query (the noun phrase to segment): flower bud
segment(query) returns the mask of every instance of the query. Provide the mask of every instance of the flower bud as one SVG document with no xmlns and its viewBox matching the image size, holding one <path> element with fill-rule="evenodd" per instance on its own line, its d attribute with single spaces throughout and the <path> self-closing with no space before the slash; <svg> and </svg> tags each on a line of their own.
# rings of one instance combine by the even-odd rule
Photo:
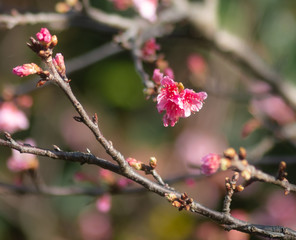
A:
<svg viewBox="0 0 296 240">
<path fill-rule="evenodd" d="M 247 181 L 251 179 L 251 173 L 247 170 L 245 170 L 241 172 L 241 176 Z"/>
<path fill-rule="evenodd" d="M 177 199 L 177 196 L 173 193 L 167 193 L 169 194 L 165 194 L 165 196 L 169 202 L 172 202 Z"/>
<path fill-rule="evenodd" d="M 157 159 L 155 157 L 151 157 L 149 163 L 150 167 L 154 169 L 155 167 L 156 169 L 157 163 Z"/>
<path fill-rule="evenodd" d="M 38 40 L 42 45 L 46 45 L 52 41 L 52 36 L 47 28 L 41 28 L 40 32 L 37 33 L 36 36 Z"/>
<path fill-rule="evenodd" d="M 134 168 L 136 170 L 142 170 L 142 167 L 143 163 L 139 161 L 135 160 L 137 159 L 131 158 L 127 158 L 126 160 L 130 166 Z"/>
<path fill-rule="evenodd" d="M 206 175 L 210 175 L 216 172 L 218 169 L 220 165 L 220 156 L 217 154 L 209 153 L 211 154 L 208 154 L 202 158 L 201 172 Z"/>
<path fill-rule="evenodd" d="M 229 148 L 225 150 L 224 153 L 224 157 L 231 159 L 233 159 L 236 154 L 236 152 L 234 148 Z"/>
<path fill-rule="evenodd" d="M 230 168 L 232 164 L 231 165 L 231 160 L 227 158 L 222 158 L 220 162 L 220 167 L 222 171 L 225 171 Z"/>
<path fill-rule="evenodd" d="M 41 72 L 42 70 L 39 66 L 34 63 L 29 63 L 31 64 L 23 64 L 22 66 L 18 66 L 14 68 L 13 69 L 13 73 L 17 75 L 18 76 L 22 77 Z"/>
<path fill-rule="evenodd" d="M 64 58 L 62 54 L 61 53 L 57 53 L 55 57 L 52 61 L 56 69 L 59 73 L 61 76 L 65 76 L 66 69 L 64 61 Z"/>
</svg>

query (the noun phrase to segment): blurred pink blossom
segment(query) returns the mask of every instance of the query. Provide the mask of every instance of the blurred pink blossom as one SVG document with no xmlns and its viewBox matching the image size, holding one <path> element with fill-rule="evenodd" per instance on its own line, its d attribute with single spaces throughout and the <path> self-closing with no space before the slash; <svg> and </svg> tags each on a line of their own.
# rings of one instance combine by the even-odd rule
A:
<svg viewBox="0 0 296 240">
<path fill-rule="evenodd" d="M 209 153 L 211 154 L 208 154 L 202 158 L 201 172 L 206 175 L 210 175 L 214 173 L 219 169 L 220 165 L 220 159 L 221 159 L 219 155 L 217 154 Z"/>
<path fill-rule="evenodd" d="M 207 68 L 207 66 L 203 57 L 197 54 L 192 54 L 188 57 L 187 61 L 187 65 L 190 71 L 195 75 L 204 74 L 206 72 Z"/>
<path fill-rule="evenodd" d="M 0 105 L 0 130 L 10 132 L 8 133 L 13 133 L 20 130 L 24 130 L 28 128 L 29 127 L 29 123 L 27 118 L 25 114 L 20 110 L 11 102 L 5 102 Z"/>
<path fill-rule="evenodd" d="M 163 73 L 160 72 L 160 69 L 154 69 L 152 80 L 157 84 L 161 84 L 160 83 L 163 77 Z"/>
<path fill-rule="evenodd" d="M 215 134 L 208 131 L 207 132 L 199 130 L 192 129 L 192 127 L 189 129 L 187 129 L 182 132 L 177 139 L 175 147 L 177 153 L 183 161 L 185 165 L 189 167 L 190 172 L 197 173 L 196 169 L 191 167 L 191 165 L 197 166 L 201 166 L 202 162 L 201 161 L 202 157 L 211 152 L 223 152 L 228 145 L 224 137 L 216 133 Z"/>
<path fill-rule="evenodd" d="M 158 0 L 133 0 L 134 5 L 136 9 L 142 17 L 152 22 L 156 21 L 157 18 L 156 13 L 158 5 Z"/>
<path fill-rule="evenodd" d="M 23 96 L 18 96 L 16 99 L 16 101 L 19 107 L 20 106 L 24 108 L 30 108 L 33 104 L 33 100 L 31 96 L 27 95 L 21 95 Z"/>
<path fill-rule="evenodd" d="M 157 97 L 157 108 L 159 113 L 166 111 L 163 117 L 163 121 L 165 128 L 169 125 L 173 127 L 176 124 L 180 117 L 185 118 L 190 116 L 192 112 L 198 112 L 202 108 L 204 100 L 207 98 L 207 94 L 204 92 L 195 93 L 193 90 L 188 89 L 184 89 L 184 86 L 180 83 L 176 83 L 173 79 L 168 76 L 164 76 L 161 80 L 161 88 L 160 92 Z"/>
<path fill-rule="evenodd" d="M 7 164 L 8 168 L 12 171 L 15 172 L 26 171 L 24 170 L 34 169 L 38 168 L 39 164 L 37 157 L 34 155 L 33 154 L 21 153 L 19 151 L 12 149 L 12 156 L 8 159 Z M 24 142 L 33 146 L 35 145 L 35 143 L 32 139 L 28 139 Z"/>
<path fill-rule="evenodd" d="M 101 179 L 102 180 L 106 183 L 109 184 L 113 184 L 115 183 L 115 179 L 114 175 L 110 170 L 104 169 L 100 169 L 99 172 L 99 176 Z"/>
<path fill-rule="evenodd" d="M 275 121 L 280 125 L 282 125 L 290 123 L 295 121 L 295 115 L 293 111 L 283 100 L 283 99 L 277 96 L 270 95 L 266 97 L 261 99 L 253 99 L 251 102 L 252 106 L 252 110 L 253 110 L 255 114 L 264 114 Z"/>
<path fill-rule="evenodd" d="M 272 224 L 281 225 L 283 225 L 287 227 L 295 227 L 296 225 L 296 200 L 295 196 L 291 194 L 287 195 L 284 195 L 282 191 L 277 191 L 270 195 L 268 199 L 266 204 L 266 208 Z"/>
<path fill-rule="evenodd" d="M 117 186 L 120 188 L 124 188 L 131 184 L 132 182 L 133 184 L 133 181 L 124 177 L 121 177 L 117 182 Z"/>
<path fill-rule="evenodd" d="M 111 208 L 111 196 L 109 194 L 105 194 L 103 195 L 99 198 L 98 198 L 96 202 L 96 206 L 97 210 L 103 213 L 109 212 L 109 211 Z"/>
<path fill-rule="evenodd" d="M 166 67 L 163 72 L 164 72 L 165 75 L 173 79 L 174 79 L 174 73 L 172 68 L 168 67 Z"/>
<path fill-rule="evenodd" d="M 278 190 L 268 195 L 268 199 L 264 205 L 265 209 L 260 208 L 252 214 L 252 218 L 258 223 L 268 225 L 279 225 L 291 228 L 295 228 L 296 224 L 296 197 L 292 194 L 284 195 L 284 191 Z"/>
<path fill-rule="evenodd" d="M 27 75 L 35 74 L 41 71 L 41 68 L 37 65 L 35 63 L 32 63 L 28 64 L 24 64 L 20 66 L 18 66 L 14 68 L 13 69 L 13 74 L 14 74 L 20 77 L 29 76 Z"/>
<path fill-rule="evenodd" d="M 190 187 L 196 186 L 195 185 L 196 183 L 194 178 L 188 178 L 185 180 L 185 184 Z"/>
<path fill-rule="evenodd" d="M 155 57 L 156 55 L 156 51 L 160 49 L 160 45 L 156 43 L 156 42 L 155 38 L 152 38 L 150 39 L 144 43 L 143 47 L 142 48 L 142 56 L 143 58 L 148 60 Z"/>
<path fill-rule="evenodd" d="M 109 1 L 113 2 L 114 7 L 119 10 L 121 11 L 125 10 L 131 6 L 132 6 L 132 0 L 111 0 Z"/>
<path fill-rule="evenodd" d="M 47 44 L 47 43 L 51 42 L 52 38 L 52 36 L 47 28 L 41 28 L 40 32 L 37 33 L 36 36 L 39 41 Z"/>
<path fill-rule="evenodd" d="M 81 235 L 81 239 L 86 240 L 111 240 L 112 238 L 112 227 L 111 223 L 110 218 L 108 215 L 100 213 L 96 211 L 87 211 L 89 212 L 84 212 L 80 215 L 79 220 L 79 224 Z"/>
<path fill-rule="evenodd" d="M 284 125 L 295 121 L 296 119 L 295 113 L 293 111 L 284 101 L 283 99 L 278 96 L 270 94 L 271 88 L 267 83 L 263 82 L 254 82 L 249 87 L 250 92 L 256 95 L 263 95 L 259 98 L 253 98 L 251 102 L 251 110 L 254 115 L 258 115 L 260 116 L 265 115 L 275 121 L 280 125 Z"/>
</svg>

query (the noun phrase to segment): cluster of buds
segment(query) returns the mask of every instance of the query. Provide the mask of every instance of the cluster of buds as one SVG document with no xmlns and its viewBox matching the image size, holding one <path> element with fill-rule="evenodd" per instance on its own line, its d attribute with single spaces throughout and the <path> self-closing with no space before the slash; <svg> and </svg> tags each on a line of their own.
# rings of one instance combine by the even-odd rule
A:
<svg viewBox="0 0 296 240">
<path fill-rule="evenodd" d="M 130 166 L 136 170 L 143 170 L 144 163 L 141 163 L 143 162 L 137 160 L 134 158 L 129 157 L 129 158 L 126 159 L 126 160 Z"/>
<path fill-rule="evenodd" d="M 281 161 L 279 165 L 279 167 L 277 177 L 278 180 L 288 183 L 288 181 L 286 177 L 287 177 L 288 173 L 287 174 L 286 169 L 287 165 L 286 162 L 282 161 Z M 291 188 L 287 187 L 285 189 L 285 195 L 288 195 L 290 191 L 290 189 Z"/>
<path fill-rule="evenodd" d="M 240 192 L 244 190 L 244 187 L 241 185 L 237 185 L 237 182 L 239 178 L 239 173 L 237 172 L 235 172 L 232 178 L 233 179 L 231 179 L 227 177 L 225 179 L 225 185 L 227 192 L 233 191 L 236 192 Z"/>
<path fill-rule="evenodd" d="M 172 206 L 177 207 L 179 211 L 183 210 L 184 208 L 187 212 L 188 211 L 191 209 L 192 202 L 193 204 L 193 199 L 188 197 L 189 196 L 185 193 L 182 193 L 180 198 L 179 198 L 173 193 L 170 193 L 165 195 L 168 201 L 172 203 Z"/>
<path fill-rule="evenodd" d="M 139 170 L 143 171 L 147 174 L 151 174 L 151 171 L 155 169 L 157 165 L 157 159 L 155 157 L 151 157 L 149 160 L 149 165 L 144 164 L 143 162 L 139 161 L 134 158 L 127 158 L 126 160 L 130 166 L 136 170 Z"/>
<path fill-rule="evenodd" d="M 55 35 L 52 36 L 47 28 L 41 28 L 40 33 L 39 31 L 36 35 L 37 40 L 32 37 L 30 39 L 31 43 L 27 43 L 28 46 L 41 57 L 45 59 L 51 57 L 52 53 L 52 49 L 57 45 L 58 41 L 57 36 Z"/>
<path fill-rule="evenodd" d="M 277 175 L 277 179 L 279 179 L 281 181 L 287 180 L 286 178 L 288 174 L 286 171 L 286 167 L 287 167 L 286 163 L 283 161 L 281 161 L 279 165 L 278 173 Z"/>
<path fill-rule="evenodd" d="M 65 75 L 66 70 L 63 55 L 59 53 L 56 54 L 55 58 L 52 58 L 52 52 L 53 48 L 57 45 L 58 41 L 55 35 L 52 36 L 47 28 L 42 28 L 36 35 L 37 40 L 32 37 L 30 39 L 31 43 L 26 44 L 45 61 L 48 62 L 52 61 L 54 65 L 56 70 L 59 74 L 65 81 L 69 82 Z M 22 77 L 34 74 L 37 74 L 41 79 L 37 82 L 37 87 L 44 85 L 50 78 L 50 74 L 49 71 L 45 71 L 36 64 L 34 63 L 30 63 L 28 64 L 24 64 L 20 66 L 13 68 L 13 73 L 18 76 Z"/>
<path fill-rule="evenodd" d="M 242 164 L 242 165 L 246 167 L 248 166 L 248 162 L 246 159 L 246 150 L 242 147 L 240 147 L 239 152 L 238 154 L 235 150 L 236 149 L 230 148 L 226 149 L 224 152 L 224 156 L 221 160 L 221 170 L 226 170 L 232 167 L 236 168 L 235 167 L 236 163 Z M 247 181 L 249 181 L 250 180 L 252 176 L 250 171 L 247 167 L 246 169 L 241 171 L 241 176 Z"/>
</svg>

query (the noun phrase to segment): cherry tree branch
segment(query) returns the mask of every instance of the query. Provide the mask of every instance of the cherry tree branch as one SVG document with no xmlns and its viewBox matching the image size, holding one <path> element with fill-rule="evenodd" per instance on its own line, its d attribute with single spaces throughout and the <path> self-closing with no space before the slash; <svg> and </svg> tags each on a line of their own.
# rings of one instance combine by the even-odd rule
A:
<svg viewBox="0 0 296 240">
<path fill-rule="evenodd" d="M 74 16 L 74 15 L 55 13 L 29 13 L 21 14 L 17 12 L 16 12 L 11 15 L 3 14 L 0 15 L 0 27 L 3 28 L 11 29 L 18 25 L 39 24 L 47 24 L 51 23 L 56 24 L 56 23 L 61 24 L 68 22 L 70 18 Z"/>
</svg>

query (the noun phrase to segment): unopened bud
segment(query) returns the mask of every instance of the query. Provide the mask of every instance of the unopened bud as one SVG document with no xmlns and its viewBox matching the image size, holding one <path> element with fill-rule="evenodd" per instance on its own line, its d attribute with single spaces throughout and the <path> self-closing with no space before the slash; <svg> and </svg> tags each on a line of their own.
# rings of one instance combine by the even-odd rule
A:
<svg viewBox="0 0 296 240">
<path fill-rule="evenodd" d="M 65 76 L 66 69 L 64 61 L 64 58 L 62 54 L 61 53 L 57 53 L 55 57 L 55 58 L 52 59 L 52 61 L 56 69 L 61 76 Z"/>
<path fill-rule="evenodd" d="M 222 158 L 220 162 L 220 167 L 222 171 L 225 171 L 230 168 L 232 164 L 231 165 L 231 160 L 227 158 Z"/>
<path fill-rule="evenodd" d="M 247 152 L 246 154 L 246 149 L 242 147 L 240 147 L 239 152 L 239 158 L 240 160 L 244 160 L 246 158 Z"/>
<path fill-rule="evenodd" d="M 224 157 L 231 159 L 233 159 L 235 157 L 236 153 L 236 152 L 234 148 L 229 148 L 225 150 L 224 153 Z"/>
<path fill-rule="evenodd" d="M 131 158 L 127 158 L 126 160 L 130 166 L 134 168 L 136 170 L 142 170 L 142 167 L 143 163 L 139 161 L 135 160 L 137 159 Z"/>
<path fill-rule="evenodd" d="M 55 47 L 58 43 L 58 40 L 56 35 L 53 35 L 52 38 L 51 42 L 49 47 L 51 48 Z"/>
<path fill-rule="evenodd" d="M 237 172 L 235 172 L 232 178 L 233 179 L 231 180 L 236 182 L 239 178 L 239 173 Z"/>
<path fill-rule="evenodd" d="M 241 172 L 241 176 L 247 181 L 251 179 L 251 173 L 247 170 L 245 170 Z"/>
<path fill-rule="evenodd" d="M 176 200 L 172 202 L 172 206 L 179 208 L 183 205 L 178 201 Z"/>
<path fill-rule="evenodd" d="M 176 195 L 172 193 L 167 193 L 169 194 L 165 194 L 166 199 L 170 202 L 172 202 L 177 199 L 177 196 Z"/>
<path fill-rule="evenodd" d="M 149 161 L 149 164 L 151 168 L 155 169 L 157 165 L 157 159 L 155 157 L 151 157 Z"/>
<path fill-rule="evenodd" d="M 241 185 L 238 185 L 236 188 L 237 193 L 238 192 L 242 192 L 244 189 L 245 188 Z"/>
</svg>

